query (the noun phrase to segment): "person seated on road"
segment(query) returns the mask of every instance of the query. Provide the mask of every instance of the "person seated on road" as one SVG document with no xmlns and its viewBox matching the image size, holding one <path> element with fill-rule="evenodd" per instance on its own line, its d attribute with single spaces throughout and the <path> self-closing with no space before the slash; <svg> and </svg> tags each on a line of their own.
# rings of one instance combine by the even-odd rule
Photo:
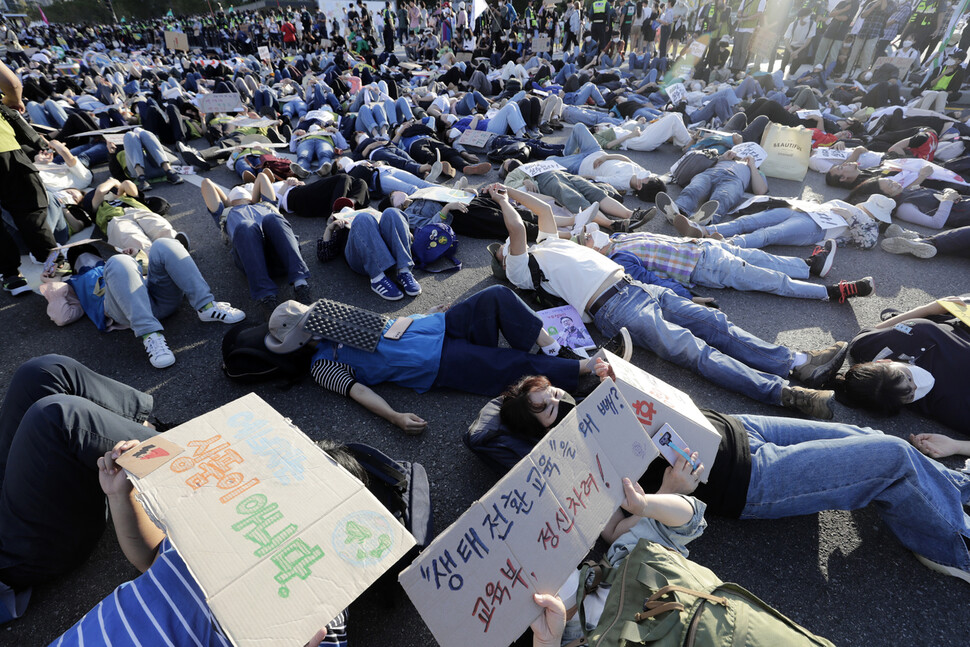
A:
<svg viewBox="0 0 970 647">
<path fill-rule="evenodd" d="M 831 418 L 832 392 L 790 385 L 788 378 L 793 377 L 812 387 L 830 378 L 842 363 L 844 346 L 835 345 L 820 351 L 796 352 L 760 339 L 729 322 L 724 314 L 684 298 L 665 287 L 644 284 L 631 278 L 622 266 L 590 248 L 560 239 L 550 206 L 528 194 L 496 184 L 487 190 L 501 206 L 510 238 L 504 245 L 493 244 L 493 274 L 525 290 L 541 289 L 564 300 L 582 313 L 584 322 L 594 322 L 601 333 L 613 337 L 624 327 L 628 328 L 633 342 L 683 367 L 691 369 L 720 385 L 768 404 L 787 407 L 818 418 Z M 540 232 L 537 244 L 528 247 L 522 222 L 510 199 L 538 215 Z M 534 258 L 545 279 L 540 286 L 535 285 L 529 259 Z"/>
<path fill-rule="evenodd" d="M 765 176 L 759 169 L 754 157 L 739 158 L 732 149 L 720 155 L 714 166 L 694 176 L 674 201 L 665 192 L 656 196 L 657 207 L 666 217 L 669 222 L 673 222 L 675 218 L 685 212 L 690 215 L 691 220 L 701 225 L 721 222 L 726 214 L 730 213 L 743 201 L 745 191 L 749 191 L 755 195 L 764 195 L 769 192 Z"/>
<path fill-rule="evenodd" d="M 412 237 L 408 227 L 408 219 L 401 209 L 386 208 L 376 217 L 368 212 L 355 213 L 351 219 L 344 217 L 339 211 L 330 216 L 322 237 L 317 240 L 317 257 L 322 262 L 328 262 L 342 254 L 349 267 L 356 273 L 369 277 L 371 290 L 386 300 L 393 301 L 402 299 L 405 294 L 411 297 L 420 296 L 422 289 L 411 272 L 414 264 L 411 254 Z M 348 210 L 353 206 L 347 203 Z"/>
<path fill-rule="evenodd" d="M 176 240 L 188 249 L 188 237 L 183 233 L 177 232 L 163 215 L 154 212 L 139 200 L 143 199 L 134 183 L 130 180 L 120 181 L 115 178 L 110 177 L 84 196 L 80 202 L 81 208 L 89 214 L 99 229 L 104 232 L 110 244 L 120 249 L 133 249 L 147 253 L 150 249 L 154 241 L 162 239 Z"/>
<path fill-rule="evenodd" d="M 970 536 L 970 517 L 962 509 L 970 497 L 959 485 L 966 477 L 923 455 L 907 441 L 869 428 L 782 417 L 727 414 L 703 409 L 705 418 L 722 437 L 712 469 L 699 461 L 698 453 L 687 450 L 691 462 L 680 457 L 673 466 L 658 456 L 638 482 L 646 493 L 694 495 L 715 515 L 743 519 L 771 519 L 813 514 L 826 510 L 856 510 L 875 502 L 875 511 L 904 546 L 914 552 L 919 560 L 930 568 L 970 581 L 970 553 L 963 537 Z M 524 447 L 538 442 L 575 407 L 575 400 L 541 376 L 528 376 L 509 387 L 503 394 L 500 415 L 504 431 L 526 441 Z M 603 362 L 595 367 L 601 380 L 611 375 L 611 368 Z M 705 484 L 700 479 L 706 470 L 709 476 Z"/>
<path fill-rule="evenodd" d="M 62 645 L 81 645 L 94 643 L 117 644 L 130 640 L 135 635 L 147 644 L 163 643 L 182 647 L 199 646 L 227 647 L 231 644 L 205 600 L 206 596 L 165 532 L 153 523 L 136 497 L 133 486 L 125 471 L 115 461 L 138 444 L 138 440 L 126 440 L 116 444 L 96 460 L 99 485 L 107 498 L 118 541 L 127 559 L 142 573 L 133 580 L 121 585 L 89 611 L 55 642 Z M 311 637 L 304 647 L 315 647 L 320 644 L 347 645 L 347 613 L 345 609 Z M 318 445 L 351 474 L 366 484 L 368 475 L 346 447 L 321 440 Z"/>
<path fill-rule="evenodd" d="M 177 240 L 161 239 L 153 244 L 141 264 L 133 258 L 137 251 L 130 248 L 119 254 L 111 246 L 100 246 L 90 243 L 69 247 L 67 257 L 73 273 L 66 278 L 67 292 L 73 292 L 76 300 L 52 287 L 43 289 L 51 304 L 49 311 L 59 325 L 66 325 L 86 314 L 101 332 L 129 328 L 143 343 L 152 365 L 157 368 L 165 368 L 174 364 L 176 358 L 168 346 L 160 320 L 174 314 L 186 297 L 202 322 L 237 323 L 245 318 L 245 313 L 224 302 L 215 301 L 210 289 L 187 250 Z"/>
<path fill-rule="evenodd" d="M 970 433 L 970 393 L 965 376 L 967 364 L 970 359 L 970 333 L 962 322 L 936 300 L 904 313 L 899 313 L 871 327 L 865 328 L 850 341 L 849 355 L 855 362 L 844 375 L 836 379 L 835 388 L 839 398 L 847 404 L 862 407 L 884 415 L 894 415 L 905 407 L 961 432 Z M 964 309 L 970 302 L 970 296 L 945 298 Z"/>
<path fill-rule="evenodd" d="M 435 387 L 491 396 L 499 394 L 509 382 L 527 374 L 543 373 L 563 389 L 574 390 L 581 376 L 591 373 L 591 361 L 582 359 L 568 348 L 562 347 L 544 330 L 541 319 L 511 290 L 503 286 L 491 286 L 457 303 L 434 308 L 427 314 L 410 315 L 411 322 L 399 339 L 388 339 L 382 334 L 373 353 L 318 337 L 302 328 L 311 315 L 311 308 L 290 300 L 279 305 L 270 317 L 266 345 L 270 351 L 282 354 L 296 351 L 310 344 L 318 346 L 311 365 L 311 373 L 317 383 L 328 390 L 352 399 L 411 435 L 421 434 L 428 423 L 414 413 L 398 412 L 370 388 L 387 381 L 423 393 Z M 497 348 L 500 332 L 512 348 Z M 623 354 L 622 340 L 612 342 L 617 353 Z M 382 332 L 386 333 L 397 319 L 387 321 Z M 528 352 L 535 345 L 540 346 L 537 355 Z"/>
<path fill-rule="evenodd" d="M 808 282 L 802 279 L 827 276 L 834 262 L 836 247 L 835 241 L 828 240 L 807 258 L 777 256 L 758 249 L 747 249 L 712 239 L 680 238 L 645 232 L 615 234 L 604 241 L 600 233 L 586 237 L 585 243 L 623 266 L 630 276 L 645 283 L 656 283 L 656 276 L 677 282 L 675 286 L 666 285 L 688 300 L 692 294 L 686 289 L 698 285 L 710 288 L 731 288 L 741 291 L 759 291 L 786 297 L 825 300 L 838 299 L 841 293 L 838 283 L 827 286 Z"/>
<path fill-rule="evenodd" d="M 256 301 L 262 315 L 267 318 L 276 306 L 279 288 L 272 277 L 282 275 L 293 288 L 294 298 L 302 303 L 312 303 L 312 298 L 308 280 L 310 272 L 300 252 L 298 241 L 289 223 L 277 208 L 277 198 L 268 174 L 259 173 L 250 192 L 243 187 L 233 187 L 228 197 L 220 187 L 207 178 L 202 181 L 201 192 L 207 208 L 216 223 L 228 238 L 234 262 L 246 275 L 251 298 Z"/>
</svg>

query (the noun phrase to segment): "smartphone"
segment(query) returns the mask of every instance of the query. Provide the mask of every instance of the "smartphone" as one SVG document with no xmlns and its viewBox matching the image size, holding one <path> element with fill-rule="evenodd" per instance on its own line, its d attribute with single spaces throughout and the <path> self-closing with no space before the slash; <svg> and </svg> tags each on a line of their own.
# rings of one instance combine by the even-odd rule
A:
<svg viewBox="0 0 970 647">
<path fill-rule="evenodd" d="M 398 340 L 402 337 L 404 333 L 413 322 L 413 320 L 409 317 L 398 317 L 383 335 L 385 339 Z"/>
<path fill-rule="evenodd" d="M 688 446 L 679 435 L 670 425 L 665 423 L 653 436 L 653 440 L 661 454 L 672 466 L 676 464 L 677 460 L 681 458 L 685 460 L 691 465 L 692 469 L 696 469 L 698 461 L 691 459 Z"/>
<path fill-rule="evenodd" d="M 503 195 L 507 193 L 506 189 L 504 187 L 502 188 L 498 188 L 496 189 L 496 193 Z"/>
</svg>

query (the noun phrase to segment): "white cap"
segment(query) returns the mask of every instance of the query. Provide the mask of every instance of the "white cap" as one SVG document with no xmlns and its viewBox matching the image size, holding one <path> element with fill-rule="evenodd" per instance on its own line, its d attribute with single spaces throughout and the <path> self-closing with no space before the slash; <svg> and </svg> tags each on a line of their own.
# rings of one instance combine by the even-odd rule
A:
<svg viewBox="0 0 970 647">
<path fill-rule="evenodd" d="M 247 189 L 246 185 L 240 185 L 231 189 L 228 195 L 229 202 L 231 203 L 238 200 L 251 200 L 252 194 L 252 188 Z"/>
<path fill-rule="evenodd" d="M 881 194 L 874 194 L 858 207 L 863 208 L 879 221 L 886 223 L 891 223 L 891 214 L 896 205 L 893 199 Z"/>
</svg>

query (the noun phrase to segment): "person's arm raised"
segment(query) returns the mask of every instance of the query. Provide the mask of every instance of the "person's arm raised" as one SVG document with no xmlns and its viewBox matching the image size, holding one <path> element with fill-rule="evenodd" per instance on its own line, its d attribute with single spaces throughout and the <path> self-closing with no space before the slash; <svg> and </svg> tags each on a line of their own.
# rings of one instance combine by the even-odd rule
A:
<svg viewBox="0 0 970 647">
<path fill-rule="evenodd" d="M 520 190 L 507 188 L 509 198 L 513 199 L 527 209 L 537 216 L 540 231 L 550 234 L 558 235 L 558 227 L 555 221 L 551 206 L 547 203 L 528 193 Z"/>
</svg>

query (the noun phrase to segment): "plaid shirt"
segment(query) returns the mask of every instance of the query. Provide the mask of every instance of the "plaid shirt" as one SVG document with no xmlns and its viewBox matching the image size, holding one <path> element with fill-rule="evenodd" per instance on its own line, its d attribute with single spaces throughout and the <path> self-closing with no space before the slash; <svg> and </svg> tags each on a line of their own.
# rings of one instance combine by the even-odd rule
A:
<svg viewBox="0 0 970 647">
<path fill-rule="evenodd" d="M 886 30 L 887 22 L 896 11 L 893 4 L 890 2 L 885 10 L 875 9 L 866 17 L 857 37 L 863 40 L 878 39 L 883 36 L 884 31 Z M 872 0 L 873 3 L 878 3 L 879 0 Z"/>
<path fill-rule="evenodd" d="M 890 16 L 885 26 L 882 36 L 882 40 L 892 40 L 899 34 L 901 26 L 905 24 L 912 12 L 912 9 L 908 2 L 901 2 L 896 10 Z"/>
<path fill-rule="evenodd" d="M 650 233 L 628 233 L 611 236 L 611 243 L 606 251 L 607 256 L 622 251 L 634 254 L 642 263 L 644 268 L 687 286 L 692 286 L 690 279 L 703 251 L 697 243 L 685 239 Z"/>
</svg>

